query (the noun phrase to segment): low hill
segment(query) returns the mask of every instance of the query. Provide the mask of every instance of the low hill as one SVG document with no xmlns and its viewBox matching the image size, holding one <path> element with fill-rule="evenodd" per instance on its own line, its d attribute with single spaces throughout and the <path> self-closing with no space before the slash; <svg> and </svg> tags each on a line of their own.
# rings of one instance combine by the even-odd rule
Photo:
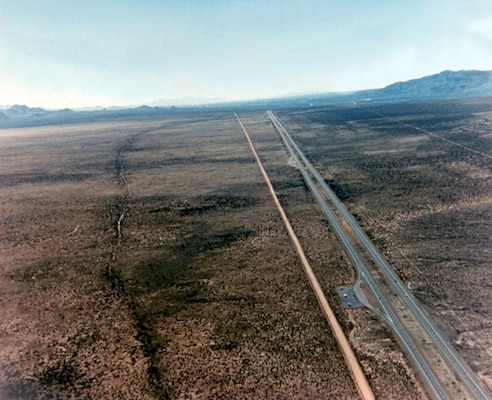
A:
<svg viewBox="0 0 492 400">
<path fill-rule="evenodd" d="M 452 99 L 456 99 L 492 96 L 492 71 L 481 71 L 470 70 L 466 71 L 444 71 L 438 74 L 428 76 L 418 79 L 395 83 L 381 89 L 363 91 L 355 93 L 354 96 L 367 100 L 374 101 L 405 100 Z"/>
<path fill-rule="evenodd" d="M 50 111 L 40 108 L 32 108 L 25 105 L 14 105 L 9 108 L 2 111 L 4 115 L 9 118 L 21 118 L 37 116 L 44 115 Z"/>
<path fill-rule="evenodd" d="M 222 108 L 227 109 L 249 108 L 260 109 L 292 107 L 302 107 L 331 104 L 406 101 L 431 100 L 445 100 L 488 97 L 492 97 L 492 71 L 464 70 L 466 71 L 447 71 L 417 79 L 395 83 L 383 88 L 346 93 L 330 93 L 288 96 L 280 98 L 264 99 L 240 102 L 218 103 L 178 107 L 150 107 L 146 105 L 130 108 L 112 108 L 88 111 L 73 111 L 69 109 L 53 111 L 37 108 L 31 108 L 24 105 L 16 105 L 0 111 L 0 127 L 14 127 L 64 123 L 91 120 L 98 120 L 139 116 L 158 113 L 171 113 L 184 110 L 193 111 Z"/>
<path fill-rule="evenodd" d="M 329 93 L 302 95 L 271 99 L 267 99 L 241 103 L 243 105 L 258 108 L 298 107 L 331 104 L 338 104 L 358 102 L 383 102 L 429 100 L 444 100 L 492 97 L 492 71 L 464 70 L 466 71 L 446 71 L 436 74 L 403 82 L 398 82 L 382 88 L 346 93 Z"/>
</svg>

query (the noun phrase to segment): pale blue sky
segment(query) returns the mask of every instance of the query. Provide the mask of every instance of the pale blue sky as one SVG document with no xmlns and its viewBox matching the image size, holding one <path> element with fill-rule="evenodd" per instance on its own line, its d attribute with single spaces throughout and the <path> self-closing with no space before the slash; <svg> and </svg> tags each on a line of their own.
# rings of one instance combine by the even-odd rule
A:
<svg viewBox="0 0 492 400">
<path fill-rule="evenodd" d="M 263 0 L 0 0 L 0 105 L 19 103 L 34 106 L 62 108 L 67 107 L 125 105 L 147 103 L 160 98 L 177 99 L 184 97 L 234 99 L 258 98 L 304 92 L 346 91 L 379 87 L 398 81 L 415 78 L 449 69 L 492 69 L 492 0 L 486 0 Z"/>
</svg>

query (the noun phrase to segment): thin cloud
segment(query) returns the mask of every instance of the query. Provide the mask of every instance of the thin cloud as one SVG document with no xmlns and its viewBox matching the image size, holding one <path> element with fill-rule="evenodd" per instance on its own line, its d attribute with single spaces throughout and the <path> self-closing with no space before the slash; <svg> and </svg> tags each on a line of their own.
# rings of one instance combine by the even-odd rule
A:
<svg viewBox="0 0 492 400">
<path fill-rule="evenodd" d="M 371 2 L 356 0 L 341 2 L 287 0 L 282 2 L 270 1 L 145 1 L 115 0 L 75 2 L 56 0 L 20 0 L 1 4 L 0 69 L 3 86 L 20 89 L 1 91 L 0 104 L 19 102 L 43 106 L 49 99 L 51 106 L 66 101 L 65 106 L 102 104 L 133 104 L 154 99 L 188 97 L 254 98 L 302 92 L 343 91 L 380 87 L 393 82 L 439 72 L 444 69 L 492 69 L 492 2 L 480 0 L 448 0 L 445 6 L 439 0 L 419 0 L 412 2 L 379 1 Z"/>
</svg>

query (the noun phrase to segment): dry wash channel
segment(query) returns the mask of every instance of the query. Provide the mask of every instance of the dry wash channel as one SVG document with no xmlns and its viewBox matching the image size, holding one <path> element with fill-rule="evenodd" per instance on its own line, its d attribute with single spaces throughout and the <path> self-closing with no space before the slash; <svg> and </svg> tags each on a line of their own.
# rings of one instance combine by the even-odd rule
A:
<svg viewBox="0 0 492 400">
<path fill-rule="evenodd" d="M 178 118 L 166 126 L 136 137 L 118 153 L 120 186 L 126 196 L 114 198 L 120 201 L 113 219 L 115 253 L 111 266 L 113 286 L 125 300 L 131 311 L 145 357 L 149 383 L 156 398 L 270 398 L 276 396 L 298 398 L 354 397 L 357 393 L 335 341 L 326 330 L 322 316 L 311 304 L 315 299 L 310 292 L 269 197 L 243 134 L 238 129 L 237 120 L 229 114 L 206 113 Z"/>
<path fill-rule="evenodd" d="M 329 331 L 294 250 L 238 122 L 229 111 L 188 112 L 174 110 L 112 120 L 65 123 L 55 126 L 0 131 L 0 154 L 6 167 L 3 171 L 0 225 L 2 251 L 0 343 L 0 398 L 120 398 L 145 399 L 208 398 L 254 399 L 356 398 L 358 393 L 334 336 Z M 296 170 L 288 165 L 286 152 L 263 112 L 241 115 L 278 196 L 323 288 L 351 282 L 352 275 Z M 402 361 L 397 347 L 381 340 L 394 357 L 381 363 L 366 351 L 361 362 L 377 397 L 390 398 L 406 392 L 412 399 L 424 398 L 410 371 Z M 353 333 L 351 314 L 344 312 L 330 289 L 325 293 L 345 333 Z M 324 265 L 330 265 L 329 277 L 318 274 Z"/>
</svg>

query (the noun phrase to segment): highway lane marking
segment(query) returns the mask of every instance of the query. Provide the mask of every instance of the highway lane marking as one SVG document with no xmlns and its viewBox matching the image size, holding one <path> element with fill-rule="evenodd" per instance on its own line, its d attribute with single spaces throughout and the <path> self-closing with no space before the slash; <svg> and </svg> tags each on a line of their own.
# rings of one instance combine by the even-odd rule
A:
<svg viewBox="0 0 492 400">
<path fill-rule="evenodd" d="M 252 142 L 248 133 L 238 115 L 235 113 L 236 118 L 244 133 L 266 183 L 272 196 L 293 244 L 301 260 L 305 273 L 317 299 L 320 307 L 339 345 L 355 384 L 361 398 L 366 400 L 375 399 L 374 394 L 352 349 L 326 298 L 320 285 L 312 269 L 301 245 L 292 227 L 282 206 L 279 201 L 274 189 Z"/>
</svg>

